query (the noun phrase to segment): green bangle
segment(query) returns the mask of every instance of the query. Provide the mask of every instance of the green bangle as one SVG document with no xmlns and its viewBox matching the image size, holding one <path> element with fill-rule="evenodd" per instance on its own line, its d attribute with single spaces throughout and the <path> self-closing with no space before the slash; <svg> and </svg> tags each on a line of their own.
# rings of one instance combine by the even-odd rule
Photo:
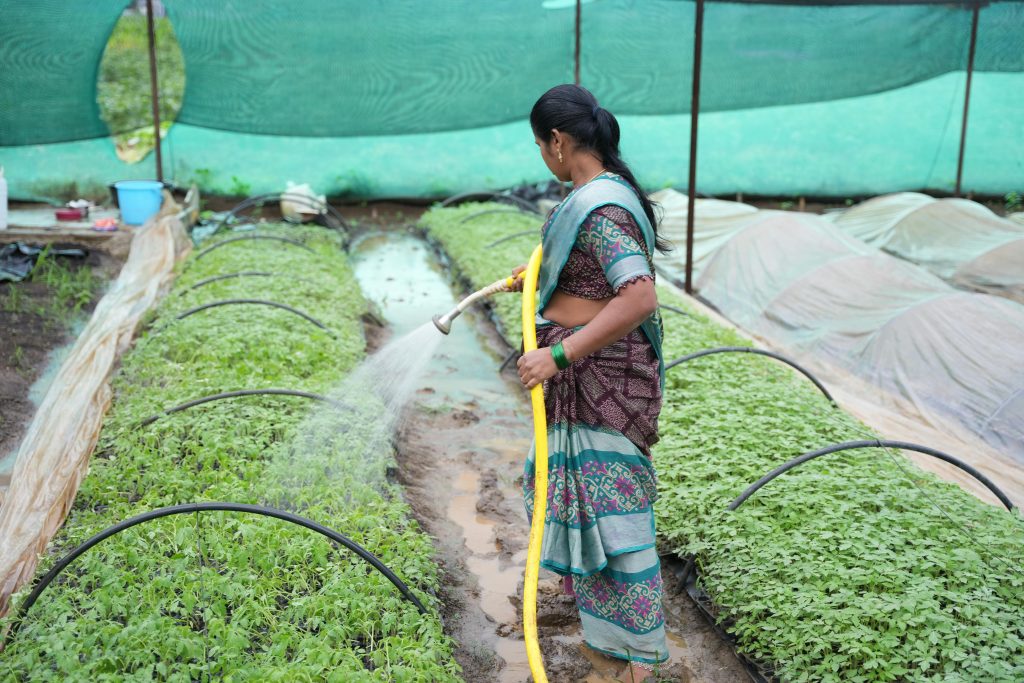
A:
<svg viewBox="0 0 1024 683">
<path fill-rule="evenodd" d="M 552 356 L 558 369 L 563 370 L 571 365 L 564 352 L 562 343 L 561 341 L 550 347 Z"/>
</svg>

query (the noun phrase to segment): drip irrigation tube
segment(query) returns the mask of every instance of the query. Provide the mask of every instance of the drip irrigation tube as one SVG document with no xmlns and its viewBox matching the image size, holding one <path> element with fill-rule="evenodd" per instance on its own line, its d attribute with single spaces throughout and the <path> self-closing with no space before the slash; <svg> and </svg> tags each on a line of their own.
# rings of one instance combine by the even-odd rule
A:
<svg viewBox="0 0 1024 683">
<path fill-rule="evenodd" d="M 282 309 L 301 317 L 334 336 L 334 333 L 323 323 L 317 319 L 297 309 L 287 305 L 267 300 L 259 299 L 240 299 L 230 299 L 220 300 L 204 304 L 190 309 L 178 315 L 175 320 L 181 320 L 201 311 L 217 307 L 228 305 L 243 305 L 247 304 L 262 305 Z"/>
<path fill-rule="evenodd" d="M 439 206 L 444 207 L 450 206 L 472 198 L 491 198 L 497 200 L 507 200 L 533 213 L 538 213 L 536 207 L 531 203 L 516 196 L 493 191 L 471 191 L 454 195 L 441 202 Z"/>
<path fill-rule="evenodd" d="M 752 681 L 756 683 L 768 683 L 777 680 L 761 663 L 745 655 L 740 651 L 736 637 L 725 630 L 718 617 L 719 612 L 707 592 L 698 585 L 694 567 L 694 556 L 687 556 L 684 567 L 674 566 L 674 573 L 682 588 L 697 608 L 699 612 L 723 642 L 727 643 L 738 660 L 745 668 Z M 670 568 L 670 560 L 663 563 L 663 570 Z"/>
<path fill-rule="evenodd" d="M 801 455 L 773 470 L 746 489 L 743 493 L 729 504 L 728 509 L 734 511 L 759 489 L 780 475 L 808 461 L 818 457 L 841 451 L 864 448 L 891 448 L 913 451 L 934 457 L 949 463 L 968 473 L 990 490 L 1010 512 L 1015 508 L 1014 504 L 994 483 L 973 467 L 957 458 L 932 448 L 912 443 L 884 440 L 860 440 L 840 443 Z"/>
<path fill-rule="evenodd" d="M 536 237 L 539 232 L 535 229 L 525 231 L 517 232 L 513 234 L 500 238 L 485 246 L 486 250 L 492 248 L 504 242 L 514 239 L 526 236 L 532 236 Z M 478 213 L 473 215 L 479 215 Z"/>
<path fill-rule="evenodd" d="M 328 216 L 334 219 L 336 226 L 330 228 L 338 231 L 346 235 L 351 231 L 351 227 L 340 213 L 327 202 L 321 202 L 305 195 L 286 193 L 272 193 L 253 196 L 245 199 L 230 210 L 218 223 L 212 234 L 219 232 L 231 218 L 236 218 L 239 213 L 255 206 L 261 206 L 268 202 L 284 200 L 296 203 L 321 211 L 321 215 Z"/>
<path fill-rule="evenodd" d="M 219 275 L 206 278 L 178 292 L 178 296 L 183 296 L 188 292 L 199 288 L 211 283 L 223 280 L 244 277 L 269 277 L 274 275 L 274 273 L 261 271 L 241 271 L 233 273 Z"/>
<path fill-rule="evenodd" d="M 791 359 L 773 352 L 749 347 L 720 347 L 711 349 L 707 349 L 684 356 L 667 363 L 665 367 L 666 371 L 678 365 L 697 358 L 722 353 L 746 353 L 765 356 L 778 360 L 792 367 L 809 379 L 834 406 L 838 407 L 837 403 L 825 387 L 814 375 Z"/>
<path fill-rule="evenodd" d="M 279 236 L 256 234 L 254 235 L 246 235 L 229 238 L 216 243 L 202 250 L 196 254 L 192 261 L 195 262 L 212 251 L 231 243 L 243 241 L 256 240 L 260 240 L 277 241 L 299 247 L 311 253 L 316 253 L 312 248 L 298 240 Z"/>
<path fill-rule="evenodd" d="M 684 316 L 692 318 L 693 316 L 692 314 L 680 308 L 671 305 L 663 304 L 659 304 L 659 309 L 671 311 Z"/>
<path fill-rule="evenodd" d="M 18 612 L 4 640 L 5 647 L 15 635 L 29 610 L 54 579 L 77 558 L 106 539 L 134 526 L 159 518 L 180 514 L 196 513 L 204 511 L 226 511 L 260 515 L 286 521 L 316 532 L 345 547 L 360 557 L 382 574 L 400 591 L 404 598 L 414 604 L 422 616 L 428 613 L 423 604 L 410 590 L 407 585 L 373 554 L 342 534 L 309 519 L 286 511 L 259 505 L 225 502 L 184 503 L 183 504 L 156 509 L 130 518 L 110 527 L 91 537 L 62 558 L 39 580 L 19 608 Z"/>
<path fill-rule="evenodd" d="M 209 395 L 180 404 L 150 416 L 139 422 L 138 427 L 145 427 L 155 422 L 161 418 L 196 406 L 215 401 L 242 396 L 263 395 L 295 396 L 323 402 L 332 402 L 327 397 L 314 393 L 285 389 L 250 389 L 225 392 Z"/>
<path fill-rule="evenodd" d="M 528 213 L 520 209 L 486 209 L 469 215 L 462 218 L 459 222 L 459 226 L 484 215 L 503 214 L 528 215 Z M 539 218 L 539 214 L 534 214 L 534 216 Z"/>
<path fill-rule="evenodd" d="M 201 280 L 186 288 L 177 293 L 179 296 L 183 296 L 189 292 L 204 286 L 218 281 L 242 277 L 286 277 L 294 281 L 305 282 L 311 284 L 318 284 L 305 278 L 297 277 L 289 274 L 259 271 L 241 271 L 220 275 L 214 276 Z"/>
</svg>

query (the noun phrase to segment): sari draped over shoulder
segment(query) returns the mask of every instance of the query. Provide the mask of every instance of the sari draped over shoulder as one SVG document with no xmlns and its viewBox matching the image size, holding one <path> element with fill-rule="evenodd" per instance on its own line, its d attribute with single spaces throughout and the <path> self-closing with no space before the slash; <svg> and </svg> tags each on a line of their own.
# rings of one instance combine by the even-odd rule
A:
<svg viewBox="0 0 1024 683">
<path fill-rule="evenodd" d="M 570 365 L 545 382 L 549 481 L 541 566 L 570 579 L 588 646 L 617 658 L 653 663 L 667 659 L 659 559 L 656 552 L 653 505 L 657 498 L 657 481 L 649 449 L 657 440 L 657 417 L 660 410 L 665 367 L 661 355 L 662 325 L 657 312 L 623 338 Z M 653 279 L 654 232 L 632 187 L 618 176 L 603 176 L 575 190 L 552 213 L 543 229 L 543 258 L 538 285 L 538 346 L 551 346 L 577 332 L 545 319 L 542 314 L 555 291 L 574 249 L 586 246 L 602 266 L 596 271 L 608 283 L 595 283 L 613 291 L 642 277 Z M 524 472 L 524 497 L 528 514 L 532 519 L 535 475 L 534 452 L 531 448 Z M 625 225 L 609 225 L 607 215 L 626 215 Z M 624 210 L 627 214 L 601 212 L 609 206 Z"/>
</svg>

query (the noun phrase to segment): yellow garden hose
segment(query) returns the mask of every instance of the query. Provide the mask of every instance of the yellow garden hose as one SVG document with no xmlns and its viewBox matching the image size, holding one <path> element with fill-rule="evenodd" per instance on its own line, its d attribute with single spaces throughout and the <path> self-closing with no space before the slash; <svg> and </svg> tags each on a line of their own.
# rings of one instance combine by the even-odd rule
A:
<svg viewBox="0 0 1024 683">
<path fill-rule="evenodd" d="M 530 389 L 534 427 L 535 457 L 534 509 L 530 534 L 524 585 L 523 616 L 525 641 L 529 666 L 535 683 L 547 683 L 537 632 L 537 599 L 540 558 L 546 512 L 548 480 L 548 458 L 547 425 L 542 382 Z M 536 324 L 536 292 L 542 256 L 542 247 L 538 245 L 531 256 L 525 273 L 522 302 L 522 321 L 524 353 L 537 349 Z"/>
</svg>

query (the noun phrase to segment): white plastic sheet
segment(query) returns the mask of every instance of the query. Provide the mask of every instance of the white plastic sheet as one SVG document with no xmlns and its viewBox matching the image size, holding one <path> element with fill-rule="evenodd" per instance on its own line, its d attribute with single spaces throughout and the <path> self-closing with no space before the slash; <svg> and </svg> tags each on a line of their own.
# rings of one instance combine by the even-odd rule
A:
<svg viewBox="0 0 1024 683">
<path fill-rule="evenodd" d="M 938 200 L 920 193 L 898 193 L 874 198 L 832 217 L 837 226 L 848 234 L 895 255 L 913 262 L 959 287 L 984 291 L 1024 302 L 1024 224 L 998 216 L 985 206 L 971 200 L 950 198 Z"/>
<path fill-rule="evenodd" d="M 1024 410 L 1024 403 L 1016 399 L 1024 389 L 1024 305 L 983 294 L 961 292 L 919 268 L 838 234 L 834 227 L 812 215 L 768 211 L 762 220 L 752 221 L 713 255 L 696 284 L 701 293 L 734 321 L 753 332 L 799 354 L 811 354 L 847 368 L 886 391 L 907 399 L 932 421 L 955 418 L 991 444 L 1024 464 Z"/>
<path fill-rule="evenodd" d="M 702 249 L 703 263 L 694 282 L 700 294 L 740 327 L 833 380 L 856 386 L 859 416 L 880 413 L 870 424 L 899 425 L 903 434 L 917 422 L 923 434 L 943 435 L 956 445 L 950 451 L 978 467 L 1019 499 L 1024 491 L 1024 305 L 1004 298 L 959 290 L 925 269 L 876 249 L 848 235 L 823 217 L 805 213 L 757 210 L 716 200 L 710 229 L 704 230 L 702 199 L 696 206 L 695 250 Z M 671 258 L 655 257 L 659 270 L 680 282 L 683 272 L 674 253 Z M 944 447 L 933 441 L 924 445 Z"/>
<path fill-rule="evenodd" d="M 166 201 L 164 212 L 133 234 L 130 253 L 116 281 L 98 304 L 90 320 L 64 362 L 28 428 L 19 449 L 7 495 L 0 510 L 0 615 L 7 609 L 11 594 L 32 577 L 40 554 L 64 520 L 84 475 L 112 395 L 108 380 L 121 353 L 129 346 L 139 320 L 168 288 L 175 263 L 188 251 L 190 243 L 179 218 L 166 213 L 177 207 Z"/>
</svg>

